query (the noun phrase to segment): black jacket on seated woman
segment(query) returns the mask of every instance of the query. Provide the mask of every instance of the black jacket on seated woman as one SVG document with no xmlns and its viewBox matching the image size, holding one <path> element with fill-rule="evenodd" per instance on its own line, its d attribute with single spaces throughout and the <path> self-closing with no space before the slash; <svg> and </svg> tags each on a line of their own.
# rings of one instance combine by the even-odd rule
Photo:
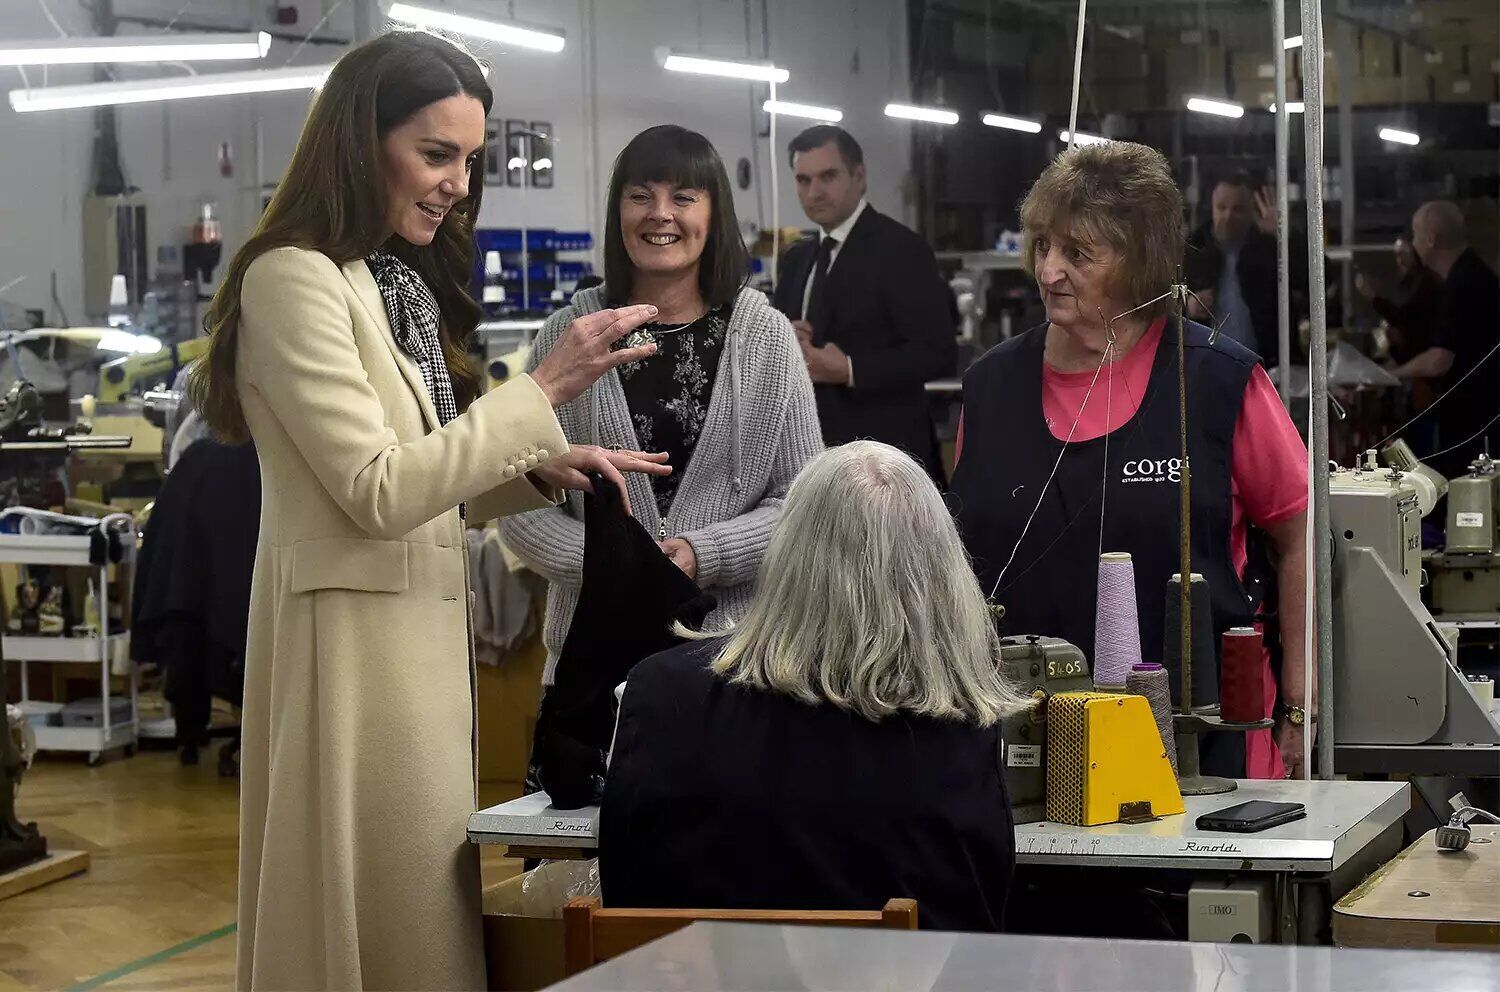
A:
<svg viewBox="0 0 1500 992">
<path fill-rule="evenodd" d="M 858 442 L 829 451 L 808 465 L 792 488 L 763 570 L 761 592 L 746 619 L 729 635 L 682 645 L 637 664 L 626 685 L 600 817 L 600 872 L 605 906 L 796 909 L 878 909 L 890 898 L 914 898 L 923 928 L 983 931 L 1002 929 L 1014 862 L 1013 826 L 1000 765 L 998 719 L 1024 704 L 994 666 L 993 629 L 951 520 L 929 478 L 910 457 L 876 442 Z"/>
</svg>

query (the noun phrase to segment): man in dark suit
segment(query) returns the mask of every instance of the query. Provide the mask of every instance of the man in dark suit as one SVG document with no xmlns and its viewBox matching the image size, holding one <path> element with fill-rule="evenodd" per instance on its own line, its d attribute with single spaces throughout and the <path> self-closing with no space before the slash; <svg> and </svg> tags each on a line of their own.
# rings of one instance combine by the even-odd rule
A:
<svg viewBox="0 0 1500 992">
<path fill-rule="evenodd" d="M 866 201 L 866 174 L 861 146 L 842 128 L 822 125 L 808 128 L 790 142 L 789 150 L 800 202 L 820 232 L 791 246 L 783 258 L 773 304 L 793 320 L 815 389 L 825 443 L 833 447 L 859 438 L 876 439 L 907 451 L 941 481 L 942 471 L 924 383 L 956 374 L 955 328 L 950 293 L 940 274 L 933 251 L 916 233 L 873 209 Z"/>
</svg>

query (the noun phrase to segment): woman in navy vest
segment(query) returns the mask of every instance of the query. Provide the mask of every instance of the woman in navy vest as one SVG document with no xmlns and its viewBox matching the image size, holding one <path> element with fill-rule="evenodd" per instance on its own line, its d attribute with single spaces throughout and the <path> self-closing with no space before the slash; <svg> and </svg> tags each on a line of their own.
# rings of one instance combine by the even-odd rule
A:
<svg viewBox="0 0 1500 992">
<path fill-rule="evenodd" d="M 1184 248 L 1182 197 L 1161 154 L 1142 145 L 1113 142 L 1067 150 L 1045 169 L 1022 203 L 1025 260 L 1041 291 L 1049 321 L 991 350 L 965 376 L 959 458 L 952 486 L 955 511 L 984 590 L 1005 607 L 1004 632 L 1060 636 L 1089 652 L 1093 651 L 1099 552 L 1128 552 L 1133 556 L 1143 659 L 1161 662 L 1167 583 L 1179 569 L 1178 506 L 1181 473 L 1175 328 L 1166 300 L 1142 308 L 1174 284 Z M 1266 532 L 1276 562 L 1279 596 L 1265 611 L 1279 614 L 1284 656 L 1279 691 L 1267 668 L 1265 710 L 1278 716 L 1274 735 L 1210 734 L 1201 753 L 1205 772 L 1240 777 L 1302 776 L 1304 723 L 1315 710 L 1316 685 L 1303 685 L 1307 451 L 1254 352 L 1193 322 L 1185 330 L 1193 569 L 1209 580 L 1216 644 L 1226 628 L 1253 624 L 1261 604 L 1244 583 L 1249 527 Z M 1219 672 L 1194 669 L 1193 704 L 1217 701 Z M 1172 672 L 1174 702 L 1181 682 Z"/>
</svg>

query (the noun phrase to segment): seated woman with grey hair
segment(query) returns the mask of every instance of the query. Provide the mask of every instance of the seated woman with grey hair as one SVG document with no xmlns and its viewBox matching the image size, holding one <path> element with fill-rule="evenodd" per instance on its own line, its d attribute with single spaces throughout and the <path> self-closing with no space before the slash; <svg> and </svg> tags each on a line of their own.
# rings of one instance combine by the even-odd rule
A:
<svg viewBox="0 0 1500 992">
<path fill-rule="evenodd" d="M 949 511 L 925 471 L 907 455 L 882 443 L 860 441 L 827 451 L 806 465 L 791 488 L 761 571 L 759 591 L 743 622 L 726 635 L 691 642 L 638 663 L 626 684 L 600 819 L 600 871 L 605 904 L 626 907 L 877 909 L 892 897 L 914 898 L 925 928 L 986 931 L 1000 930 L 1013 870 L 1013 826 L 1001 770 L 999 720 L 1027 704 L 998 669 L 998 638 Z"/>
</svg>

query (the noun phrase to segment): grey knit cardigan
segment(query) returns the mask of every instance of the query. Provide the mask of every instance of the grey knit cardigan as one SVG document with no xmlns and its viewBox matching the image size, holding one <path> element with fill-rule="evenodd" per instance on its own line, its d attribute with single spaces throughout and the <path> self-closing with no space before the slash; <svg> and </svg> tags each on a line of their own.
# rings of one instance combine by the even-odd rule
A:
<svg viewBox="0 0 1500 992">
<path fill-rule="evenodd" d="M 802 467 L 823 449 L 812 386 L 791 325 L 758 291 L 743 288 L 735 302 L 703 430 L 689 464 L 673 466 L 683 479 L 663 522 L 646 475 L 627 477 L 632 513 L 651 534 L 685 538 L 695 550 L 699 585 L 715 594 L 718 603 L 705 628 L 720 628 L 741 618 L 748 609 L 757 575 L 788 488 Z M 576 606 L 582 572 L 584 541 L 582 494 L 570 493 L 562 506 L 511 516 L 499 522 L 503 538 L 519 557 L 549 582 L 544 641 L 549 656 L 542 681 L 549 685 Z M 619 376 L 612 370 L 581 396 L 556 411 L 569 443 L 640 448 Z M 537 338 L 527 371 L 533 370 L 575 318 L 604 308 L 603 286 L 577 292 L 570 306 L 552 314 Z"/>
</svg>

